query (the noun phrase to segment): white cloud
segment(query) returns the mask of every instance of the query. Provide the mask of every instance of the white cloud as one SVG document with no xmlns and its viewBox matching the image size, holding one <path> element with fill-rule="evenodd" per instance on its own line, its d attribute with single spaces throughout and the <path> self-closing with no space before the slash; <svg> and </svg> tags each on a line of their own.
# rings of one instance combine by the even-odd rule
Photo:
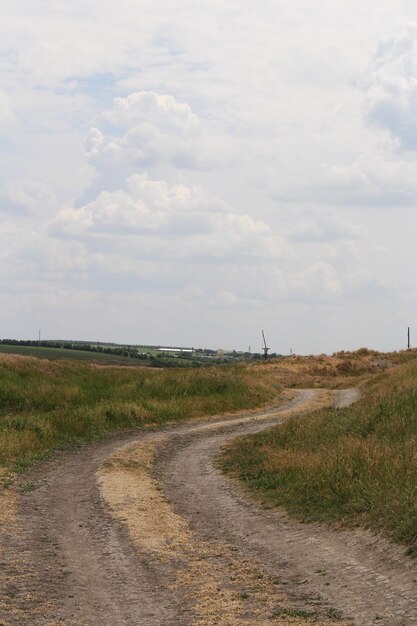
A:
<svg viewBox="0 0 417 626">
<path fill-rule="evenodd" d="M 398 158 L 394 155 L 386 152 L 361 155 L 352 165 L 322 164 L 320 186 L 318 190 L 320 196 L 328 201 L 354 205 L 358 204 L 364 206 L 398 206 L 414 204 L 417 202 L 417 162 Z"/>
<path fill-rule="evenodd" d="M 220 199 L 210 197 L 202 188 L 189 188 L 184 185 L 169 186 L 165 181 L 150 180 L 147 174 L 136 174 L 127 179 L 126 189 L 113 192 L 103 191 L 92 201 L 80 208 L 64 208 L 50 228 L 53 235 L 87 241 L 94 247 L 123 250 L 134 257 L 165 259 L 219 259 L 228 260 L 269 258 L 278 259 L 291 254 L 291 248 L 283 239 L 272 232 L 266 223 L 235 211 Z"/>
<path fill-rule="evenodd" d="M 0 192 L 0 211 L 4 211 L 8 213 L 13 213 L 17 216 L 22 215 L 28 216 L 39 215 L 47 215 L 53 210 L 57 208 L 57 200 L 54 191 L 48 186 L 42 183 L 28 180 L 10 182 L 4 185 Z"/>
<path fill-rule="evenodd" d="M 371 123 L 388 130 L 400 143 L 406 149 L 417 149 L 417 22 L 411 22 L 400 34 L 386 38 L 380 43 L 373 62 L 369 79 L 367 113 L 368 119 Z"/>
<path fill-rule="evenodd" d="M 340 242 L 338 241 L 357 239 L 363 237 L 366 231 L 362 226 L 354 224 L 331 214 L 324 215 L 307 213 L 302 220 L 290 233 L 290 238 L 295 241 L 324 243 L 329 242 Z"/>
<path fill-rule="evenodd" d="M 10 98 L 7 94 L 0 90 L 0 128 L 4 124 L 11 121 L 13 118 L 12 104 Z"/>
<path fill-rule="evenodd" d="M 113 103 L 114 105 L 113 109 L 107 112 L 104 116 L 114 124 L 119 127 L 128 129 L 135 125 L 147 122 L 157 127 L 172 129 L 180 134 L 184 134 L 191 135 L 196 132 L 199 133 L 201 129 L 201 125 L 197 116 L 193 114 L 189 106 L 185 103 L 177 102 L 173 96 L 169 95 L 163 95 L 148 91 L 143 91 L 131 94 L 125 98 L 115 98 Z"/>
<path fill-rule="evenodd" d="M 320 220 L 320 206 L 326 205 L 329 209 L 342 212 L 348 207 L 362 207 L 368 210 L 375 208 L 395 208 L 414 206 L 417 202 L 417 162 L 408 156 L 384 148 L 362 153 L 350 162 L 324 161 L 312 164 L 308 172 L 304 172 L 301 165 L 298 180 L 294 176 L 277 185 L 271 196 L 274 200 L 288 204 L 312 205 L 316 207 L 316 214 Z M 296 227 L 302 230 L 304 225 Z M 315 229 L 321 228 L 316 224 Z"/>
<path fill-rule="evenodd" d="M 316 262 L 290 277 L 290 288 L 294 295 L 299 298 L 320 299 L 342 294 L 343 279 L 330 264 L 322 262 Z"/>
<path fill-rule="evenodd" d="M 131 94 L 126 98 L 115 98 L 113 109 L 107 112 L 104 117 L 113 124 L 115 131 L 121 130 L 122 134 L 104 134 L 99 128 L 91 128 L 86 143 L 86 155 L 90 163 L 99 171 L 108 173 L 115 169 L 125 172 L 129 169 L 150 168 L 163 164 L 167 164 L 180 169 L 208 169 L 219 163 L 221 158 L 221 150 L 213 136 L 209 136 L 208 129 L 192 111 L 187 104 L 179 102 L 172 96 L 143 91 Z"/>
<path fill-rule="evenodd" d="M 243 310 L 254 312 L 262 310 L 263 306 L 263 302 L 252 295 L 243 295 L 241 285 L 234 283 L 235 291 L 216 290 L 215 286 L 207 298 L 207 294 L 202 294 L 201 300 L 206 302 L 210 310 L 214 312 L 234 311 L 235 313 Z"/>
<path fill-rule="evenodd" d="M 95 73 L 118 72 L 129 63 L 130 54 L 134 54 L 139 63 L 153 35 L 147 30 L 147 18 L 151 18 L 156 8 L 141 7 L 141 19 L 132 24 L 132 18 L 137 16 L 137 6 L 132 7 L 129 0 L 124 0 L 115 15 L 113 4 L 96 0 L 85 2 L 75 0 L 69 5 L 65 6 L 49 0 L 44 0 L 36 4 L 11 0 L 5 0 L 0 28 L 1 47 L 7 52 L 2 64 L 30 84 L 38 87 L 59 86 L 69 79 L 88 77 Z"/>
</svg>

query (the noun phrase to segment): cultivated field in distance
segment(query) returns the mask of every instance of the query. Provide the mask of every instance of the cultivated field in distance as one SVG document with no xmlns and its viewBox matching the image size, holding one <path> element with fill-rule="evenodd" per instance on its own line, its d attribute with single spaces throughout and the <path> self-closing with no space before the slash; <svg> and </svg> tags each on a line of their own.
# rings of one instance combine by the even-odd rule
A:
<svg viewBox="0 0 417 626">
<path fill-rule="evenodd" d="M 52 360 L 58 360 L 67 359 L 101 363 L 101 364 L 139 366 L 148 364 L 142 361 L 137 361 L 122 355 L 109 354 L 96 352 L 90 352 L 82 350 L 59 348 L 40 346 L 41 347 L 33 346 L 11 345 L 0 344 L 0 354 L 10 354 L 35 357 Z"/>
</svg>

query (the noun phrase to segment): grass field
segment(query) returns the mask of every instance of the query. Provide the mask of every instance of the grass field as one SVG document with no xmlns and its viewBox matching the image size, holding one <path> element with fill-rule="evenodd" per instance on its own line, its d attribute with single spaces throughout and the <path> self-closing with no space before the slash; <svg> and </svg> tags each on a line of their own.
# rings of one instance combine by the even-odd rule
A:
<svg viewBox="0 0 417 626">
<path fill-rule="evenodd" d="M 38 357 L 43 359 L 58 360 L 67 359 L 84 361 L 97 363 L 118 365 L 127 365 L 139 367 L 147 364 L 147 362 L 121 356 L 96 352 L 91 352 L 71 349 L 42 347 L 11 345 L 0 344 L 0 354 L 13 354 L 17 355 Z"/>
<path fill-rule="evenodd" d="M 128 428 L 142 428 L 151 424 L 160 425 L 202 416 L 256 407 L 272 398 L 277 392 L 276 379 L 260 368 L 246 368 L 239 366 L 225 366 L 213 368 L 177 370 L 161 370 L 145 368 L 102 367 L 77 361 L 53 361 L 2 354 L 0 358 L 0 466 L 24 467 L 54 448 L 65 446 L 103 436 L 106 432 Z"/>
<path fill-rule="evenodd" d="M 417 554 L 417 366 L 414 353 L 414 362 L 389 370 L 368 382 L 363 389 L 363 397 L 357 404 L 345 409 L 322 410 L 311 415 L 293 419 L 280 426 L 263 433 L 237 440 L 223 452 L 220 462 L 223 469 L 237 478 L 268 507 L 284 507 L 291 514 L 304 521 L 336 522 L 349 526 L 363 526 L 379 532 L 407 546 L 410 554 Z"/>
<path fill-rule="evenodd" d="M 184 420 L 199 416 L 251 408 L 261 405 L 272 398 L 284 386 L 349 386 L 363 380 L 378 371 L 381 363 L 391 363 L 393 356 L 382 357 L 368 351 L 331 357 L 296 357 L 248 366 L 232 365 L 200 369 L 164 370 L 136 367 L 112 367 L 113 358 L 118 362 L 124 357 L 79 351 L 40 347 L 40 355 L 44 349 L 48 354 L 48 360 L 19 356 L 0 354 L 0 465 L 11 467 L 18 465 L 24 466 L 54 448 L 99 437 L 109 431 Z M 85 362 L 89 358 L 103 358 L 104 367 Z M 33 348 L 2 345 L 5 350 L 37 350 Z M 58 360 L 70 353 L 72 360 Z M 55 354 L 57 360 L 50 360 L 51 353 Z"/>
</svg>

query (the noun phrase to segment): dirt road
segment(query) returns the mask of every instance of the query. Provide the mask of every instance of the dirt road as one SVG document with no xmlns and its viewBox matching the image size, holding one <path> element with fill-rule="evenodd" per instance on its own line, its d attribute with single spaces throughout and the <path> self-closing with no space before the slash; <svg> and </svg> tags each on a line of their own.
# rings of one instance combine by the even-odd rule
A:
<svg viewBox="0 0 417 626">
<path fill-rule="evenodd" d="M 215 421 L 196 423 L 163 431 L 130 434 L 90 446 L 40 465 L 22 479 L 17 514 L 4 517 L 1 530 L 0 573 L 0 625 L 52 626 L 62 624 L 81 626 L 186 626 L 330 623 L 336 621 L 364 626 L 417 625 L 417 567 L 401 550 L 362 532 L 343 532 L 316 525 L 303 525 L 288 519 L 284 514 L 259 509 L 235 485 L 216 470 L 212 462 L 221 445 L 238 434 L 254 432 L 283 420 L 289 414 L 329 401 L 329 392 L 302 390 L 284 406 L 248 416 L 226 417 Z M 354 399 L 354 392 L 340 392 L 335 401 L 342 405 Z"/>
</svg>

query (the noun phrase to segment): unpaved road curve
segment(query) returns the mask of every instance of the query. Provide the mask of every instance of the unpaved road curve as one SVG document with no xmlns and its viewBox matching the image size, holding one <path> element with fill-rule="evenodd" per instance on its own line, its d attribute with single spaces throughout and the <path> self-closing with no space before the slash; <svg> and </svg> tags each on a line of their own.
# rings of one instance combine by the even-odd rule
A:
<svg viewBox="0 0 417 626">
<path fill-rule="evenodd" d="M 236 433 L 214 433 L 210 436 L 178 435 L 161 454 L 159 472 L 166 492 L 175 503 L 176 512 L 188 519 L 192 528 L 204 539 L 222 536 L 246 554 L 256 558 L 271 573 L 278 575 L 295 604 L 320 597 L 347 616 L 351 616 L 357 626 L 368 626 L 375 624 L 408 626 L 417 623 L 417 569 L 411 560 L 402 559 L 402 551 L 364 532 L 336 531 L 323 526 L 298 524 L 282 513 L 262 510 L 214 468 L 213 460 L 221 446 L 234 437 Z M 352 389 L 338 398 L 338 406 L 346 406 L 354 397 Z M 265 426 L 250 424 L 245 427 L 245 432 L 256 432 Z"/>
<path fill-rule="evenodd" d="M 187 570 L 187 559 L 199 563 L 207 562 L 215 579 L 216 558 L 221 567 L 235 572 L 227 589 L 215 588 L 224 603 L 231 598 L 237 611 L 244 600 L 235 600 L 234 585 L 247 581 L 237 570 L 241 567 L 250 572 L 257 568 L 273 576 L 275 593 L 285 595 L 297 610 L 335 609 L 352 618 L 357 626 L 411 626 L 417 623 L 416 567 L 397 549 L 364 533 L 337 531 L 317 526 L 297 524 L 282 514 L 261 510 L 213 467 L 213 459 L 221 446 L 236 435 L 256 431 L 278 422 L 287 406 L 257 416 L 225 418 L 219 421 L 194 424 L 154 433 L 131 434 L 86 447 L 43 464 L 24 478 L 21 508 L 16 523 L 3 527 L 0 556 L 0 625 L 54 626 L 60 624 L 83 626 L 185 626 L 193 624 L 267 624 L 242 611 L 240 621 L 218 617 L 209 606 L 207 620 L 196 618 L 195 604 L 199 597 L 184 597 L 177 573 Z M 105 461 L 129 442 L 133 453 L 137 446 L 155 445 L 157 452 L 153 473 L 157 486 L 169 499 L 173 523 L 178 520 L 186 540 L 179 538 L 172 556 L 164 559 L 145 542 L 135 541 L 121 513 L 116 521 L 100 489 L 97 472 Z M 133 484 L 124 499 L 146 517 L 140 486 Z M 305 406 L 313 399 L 315 391 L 298 391 L 291 406 Z M 340 405 L 355 398 L 351 392 L 338 397 Z M 206 545 L 204 553 L 191 546 L 192 541 Z M 158 506 L 157 492 L 147 496 Z M 263 599 L 269 593 L 265 586 Z"/>
</svg>

